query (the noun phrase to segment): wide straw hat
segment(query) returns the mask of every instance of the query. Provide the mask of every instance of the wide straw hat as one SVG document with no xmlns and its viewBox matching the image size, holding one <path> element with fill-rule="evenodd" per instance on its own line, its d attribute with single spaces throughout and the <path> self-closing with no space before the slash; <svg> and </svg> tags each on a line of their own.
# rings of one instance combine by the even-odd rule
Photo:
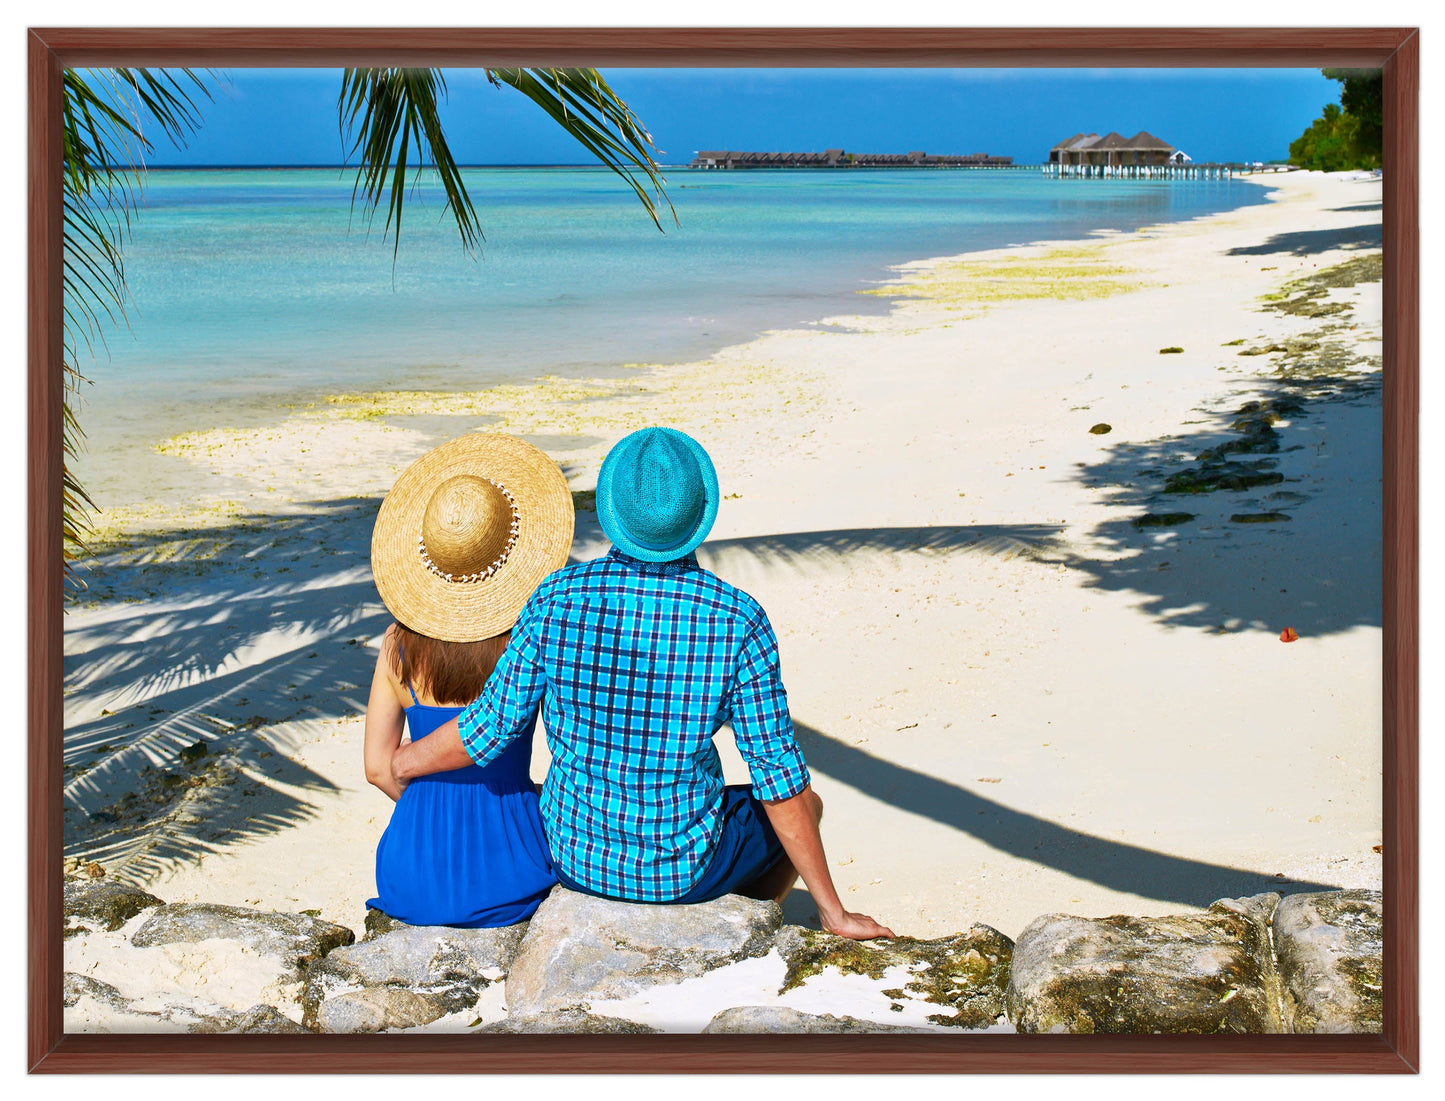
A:
<svg viewBox="0 0 1445 1101">
<path fill-rule="evenodd" d="M 660 562 L 681 558 L 702 543 L 715 521 L 718 505 L 718 484 L 714 465 L 702 446 L 688 435 L 670 428 L 648 427 L 628 435 L 609 451 L 601 466 L 596 493 L 597 516 L 604 533 L 615 546 L 629 556 L 646 561 Z"/>
<path fill-rule="evenodd" d="M 386 607 L 401 624 L 418 633 L 448 642 L 475 642 L 498 635 L 512 628 L 520 609 L 542 579 L 566 564 L 572 543 L 575 514 L 570 492 L 559 468 L 545 453 L 523 441 L 501 433 L 475 433 L 449 441 L 422 456 L 404 471 L 382 503 L 373 531 L 371 557 L 374 581 Z"/>
</svg>

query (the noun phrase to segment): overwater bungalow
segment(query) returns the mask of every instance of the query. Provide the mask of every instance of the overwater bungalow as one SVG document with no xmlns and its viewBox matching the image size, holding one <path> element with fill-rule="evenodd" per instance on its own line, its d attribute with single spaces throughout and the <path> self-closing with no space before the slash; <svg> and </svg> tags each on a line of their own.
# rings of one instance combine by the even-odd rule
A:
<svg viewBox="0 0 1445 1101">
<path fill-rule="evenodd" d="M 1077 134 L 1059 143 L 1050 150 L 1049 163 L 1062 166 L 1077 165 L 1116 167 L 1127 165 L 1153 166 L 1170 164 L 1176 148 L 1143 130 L 1130 138 L 1125 138 L 1115 131 L 1101 137 L 1097 133 Z"/>
</svg>

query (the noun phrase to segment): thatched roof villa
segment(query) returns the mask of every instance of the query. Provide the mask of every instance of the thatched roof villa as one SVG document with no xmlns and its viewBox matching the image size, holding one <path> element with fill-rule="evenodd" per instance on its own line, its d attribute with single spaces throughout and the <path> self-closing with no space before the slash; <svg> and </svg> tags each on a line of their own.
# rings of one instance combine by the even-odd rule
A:
<svg viewBox="0 0 1445 1101">
<path fill-rule="evenodd" d="M 1175 163 L 1176 148 L 1143 130 L 1130 138 L 1125 138 L 1115 131 L 1102 136 L 1095 133 L 1080 133 L 1059 143 L 1050 150 L 1049 163 L 1056 165 L 1086 165 L 1115 167 L 1129 165 L 1166 165 Z"/>
</svg>

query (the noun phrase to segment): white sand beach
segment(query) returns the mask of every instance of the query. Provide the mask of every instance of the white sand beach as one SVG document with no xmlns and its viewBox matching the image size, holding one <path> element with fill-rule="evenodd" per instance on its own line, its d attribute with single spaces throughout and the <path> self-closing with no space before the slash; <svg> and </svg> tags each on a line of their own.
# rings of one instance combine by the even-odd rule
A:
<svg viewBox="0 0 1445 1101">
<path fill-rule="evenodd" d="M 715 458 L 724 498 L 701 562 L 761 600 L 778 632 L 793 719 L 827 812 L 822 828 L 835 879 L 848 905 L 920 938 L 987 923 L 1013 937 L 1037 914 L 1186 913 L 1227 894 L 1380 885 L 1380 283 L 1374 279 L 1266 301 L 1291 283 L 1380 252 L 1380 181 L 1369 176 L 1292 173 L 1259 177 L 1272 202 L 1139 232 L 924 261 L 898 271 L 898 305 L 885 317 L 837 317 L 805 330 L 769 333 L 701 363 L 640 367 L 623 380 L 552 380 L 479 392 L 349 394 L 242 429 L 220 425 L 91 457 L 86 477 L 102 506 L 98 560 L 66 618 L 66 853 L 173 901 L 212 901 L 319 913 L 359 930 L 390 802 L 361 776 L 362 709 L 385 616 L 366 564 L 375 506 L 398 472 L 434 443 L 485 426 L 526 436 L 558 459 L 584 506 L 606 448 L 631 429 L 658 422 L 693 433 Z M 1161 492 L 1211 447 L 1270 438 L 1279 450 L 1231 454 L 1283 478 L 1199 495 Z M 595 518 L 580 511 L 574 560 L 606 552 Z M 800 889 L 784 908 L 789 920 L 809 924 L 813 906 Z M 1274 431 L 1230 427 L 1253 413 Z M 730 781 L 746 773 L 725 745 Z M 1192 513 L 1160 527 L 1134 520 Z"/>
</svg>

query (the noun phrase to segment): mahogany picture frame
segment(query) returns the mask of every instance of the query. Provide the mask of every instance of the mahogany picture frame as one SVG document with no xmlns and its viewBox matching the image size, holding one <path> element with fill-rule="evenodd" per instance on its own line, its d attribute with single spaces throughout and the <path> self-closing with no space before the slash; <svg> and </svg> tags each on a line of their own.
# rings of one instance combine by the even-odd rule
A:
<svg viewBox="0 0 1445 1101">
<path fill-rule="evenodd" d="M 1415 1073 L 1419 1066 L 1419 634 L 1419 32 L 1415 28 L 1005 29 L 920 28 L 780 29 L 391 29 L 31 28 L 28 32 L 28 773 L 28 1069 L 33 1073 L 417 1073 L 860 1073 L 1122 1073 Z M 61 487 L 62 301 L 61 72 L 67 67 L 130 66 L 607 66 L 1379 67 L 1384 75 L 1383 228 L 1383 769 L 1384 1018 L 1382 1034 L 1325 1036 L 1036 1035 L 472 1036 L 105 1035 L 64 1033 L 62 1021 L 62 588 Z"/>
</svg>

